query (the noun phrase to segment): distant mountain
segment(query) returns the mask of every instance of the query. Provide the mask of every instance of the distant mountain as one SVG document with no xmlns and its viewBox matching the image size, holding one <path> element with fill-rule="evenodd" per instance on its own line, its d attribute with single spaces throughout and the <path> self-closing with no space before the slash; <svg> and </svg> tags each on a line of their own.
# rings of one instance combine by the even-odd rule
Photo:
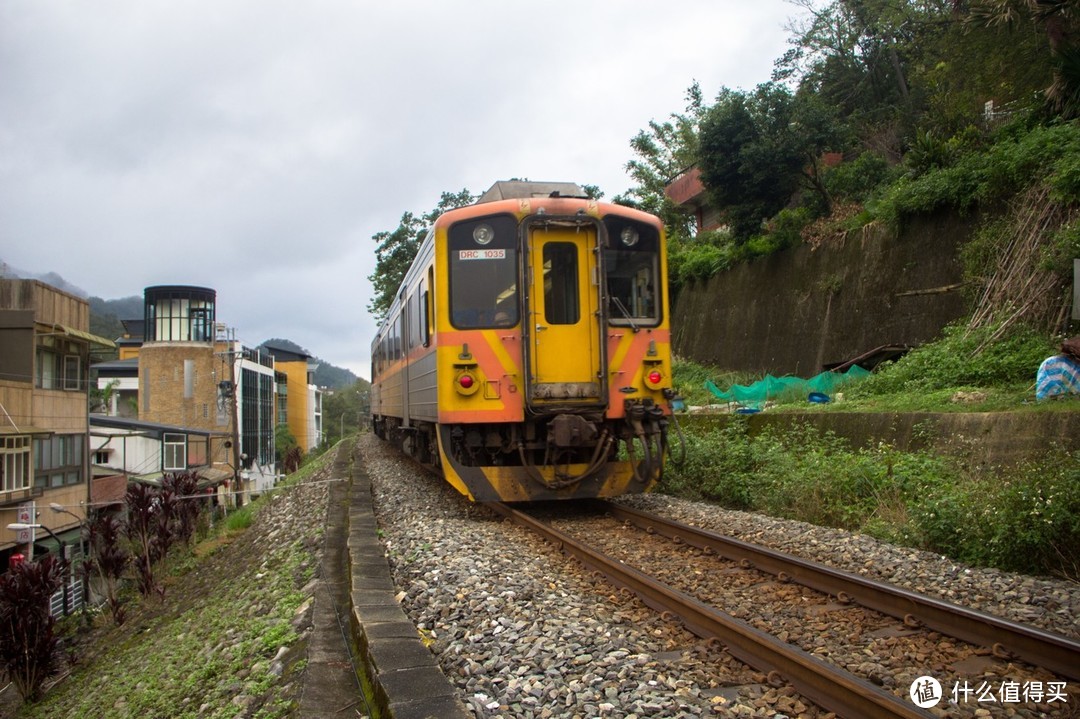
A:
<svg viewBox="0 0 1080 719">
<path fill-rule="evenodd" d="M 123 336 L 124 330 L 120 320 L 141 319 L 143 315 L 143 299 L 140 295 L 114 300 L 106 300 L 96 297 L 89 297 L 90 313 L 90 331 L 95 334 L 108 339 L 115 340 Z"/>
<path fill-rule="evenodd" d="M 112 340 L 122 337 L 124 332 L 121 320 L 142 319 L 144 312 L 144 298 L 140 295 L 110 300 L 89 296 L 83 289 L 69 283 L 54 272 L 35 274 L 15 268 L 0 260 L 0 278 L 37 279 L 61 290 L 82 297 L 88 297 L 90 313 L 90 333 Z M 360 378 L 349 370 L 335 366 L 313 355 L 309 351 L 287 339 L 270 339 L 262 344 L 270 343 L 300 353 L 312 355 L 312 360 L 318 364 L 314 379 L 317 385 L 334 389 L 352 387 Z M 115 358 L 116 352 L 96 355 L 96 362 L 108 358 L 110 353 Z"/>
<path fill-rule="evenodd" d="M 144 297 L 139 295 L 117 299 L 109 300 L 91 296 L 89 300 L 91 312 L 112 315 L 118 320 L 142 319 L 144 315 Z"/>
<path fill-rule="evenodd" d="M 31 273 L 12 266 L 0 260 L 0 278 L 15 279 L 35 279 L 68 293 L 81 297 L 87 297 L 87 292 L 80 288 L 68 282 L 55 272 L 40 274 Z"/>
<path fill-rule="evenodd" d="M 312 361 L 319 365 L 313 376 L 316 385 L 333 389 L 346 388 L 355 384 L 359 378 L 349 370 L 337 367 L 313 355 L 306 349 L 289 340 L 280 338 L 270 338 L 259 344 L 263 346 L 268 344 L 291 351 L 312 356 Z"/>
</svg>

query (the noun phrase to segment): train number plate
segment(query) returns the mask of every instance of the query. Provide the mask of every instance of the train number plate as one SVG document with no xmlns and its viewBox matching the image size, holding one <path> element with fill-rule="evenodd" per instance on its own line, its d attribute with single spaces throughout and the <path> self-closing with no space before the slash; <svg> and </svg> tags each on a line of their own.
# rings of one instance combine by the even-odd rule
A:
<svg viewBox="0 0 1080 719">
<path fill-rule="evenodd" d="M 459 250 L 459 260 L 481 260 L 506 259 L 506 249 L 483 249 L 481 250 Z"/>
</svg>

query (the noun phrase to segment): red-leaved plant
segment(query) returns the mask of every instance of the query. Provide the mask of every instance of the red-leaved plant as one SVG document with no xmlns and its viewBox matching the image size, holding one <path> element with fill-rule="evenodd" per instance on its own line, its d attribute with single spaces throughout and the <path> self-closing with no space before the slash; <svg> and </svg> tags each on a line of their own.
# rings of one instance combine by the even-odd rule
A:
<svg viewBox="0 0 1080 719">
<path fill-rule="evenodd" d="M 59 669 L 58 640 L 54 631 L 55 621 L 49 610 L 50 598 L 62 585 L 67 562 L 48 554 L 39 561 L 25 561 L 12 566 L 6 574 L 0 575 L 0 667 L 14 685 L 24 701 L 34 701 L 40 698 L 43 682 Z"/>
</svg>

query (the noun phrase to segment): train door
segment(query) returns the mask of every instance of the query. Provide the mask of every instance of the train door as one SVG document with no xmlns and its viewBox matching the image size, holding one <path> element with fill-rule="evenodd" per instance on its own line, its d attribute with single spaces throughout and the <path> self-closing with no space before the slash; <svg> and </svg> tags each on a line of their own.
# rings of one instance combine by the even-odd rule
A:
<svg viewBox="0 0 1080 719">
<path fill-rule="evenodd" d="M 597 231 L 595 225 L 564 225 L 560 223 L 536 223 L 528 228 L 528 296 L 526 300 L 529 317 L 527 396 L 531 408 L 537 410 L 558 405 L 601 405 L 606 397 L 602 338 L 599 311 L 599 273 L 597 267 Z"/>
</svg>

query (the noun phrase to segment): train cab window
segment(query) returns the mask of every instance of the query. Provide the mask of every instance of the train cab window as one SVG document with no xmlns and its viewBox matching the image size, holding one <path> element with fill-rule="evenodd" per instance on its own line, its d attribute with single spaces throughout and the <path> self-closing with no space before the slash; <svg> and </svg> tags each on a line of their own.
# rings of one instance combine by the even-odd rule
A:
<svg viewBox="0 0 1080 719">
<path fill-rule="evenodd" d="M 544 277 L 544 311 L 545 321 L 550 325 L 570 325 L 577 324 L 580 318 L 578 267 L 577 247 L 574 243 L 550 242 L 543 247 Z"/>
<path fill-rule="evenodd" d="M 608 231 L 607 245 L 604 252 L 604 260 L 608 302 L 607 312 L 610 325 L 656 325 L 660 322 L 659 251 L 659 237 L 655 227 L 629 221 L 624 218 L 609 217 L 604 220 Z"/>
<path fill-rule="evenodd" d="M 460 329 L 510 327 L 519 322 L 517 230 L 516 220 L 511 216 L 498 215 L 458 223 L 450 227 L 448 235 L 450 278 L 450 318 L 453 325 Z"/>
</svg>

